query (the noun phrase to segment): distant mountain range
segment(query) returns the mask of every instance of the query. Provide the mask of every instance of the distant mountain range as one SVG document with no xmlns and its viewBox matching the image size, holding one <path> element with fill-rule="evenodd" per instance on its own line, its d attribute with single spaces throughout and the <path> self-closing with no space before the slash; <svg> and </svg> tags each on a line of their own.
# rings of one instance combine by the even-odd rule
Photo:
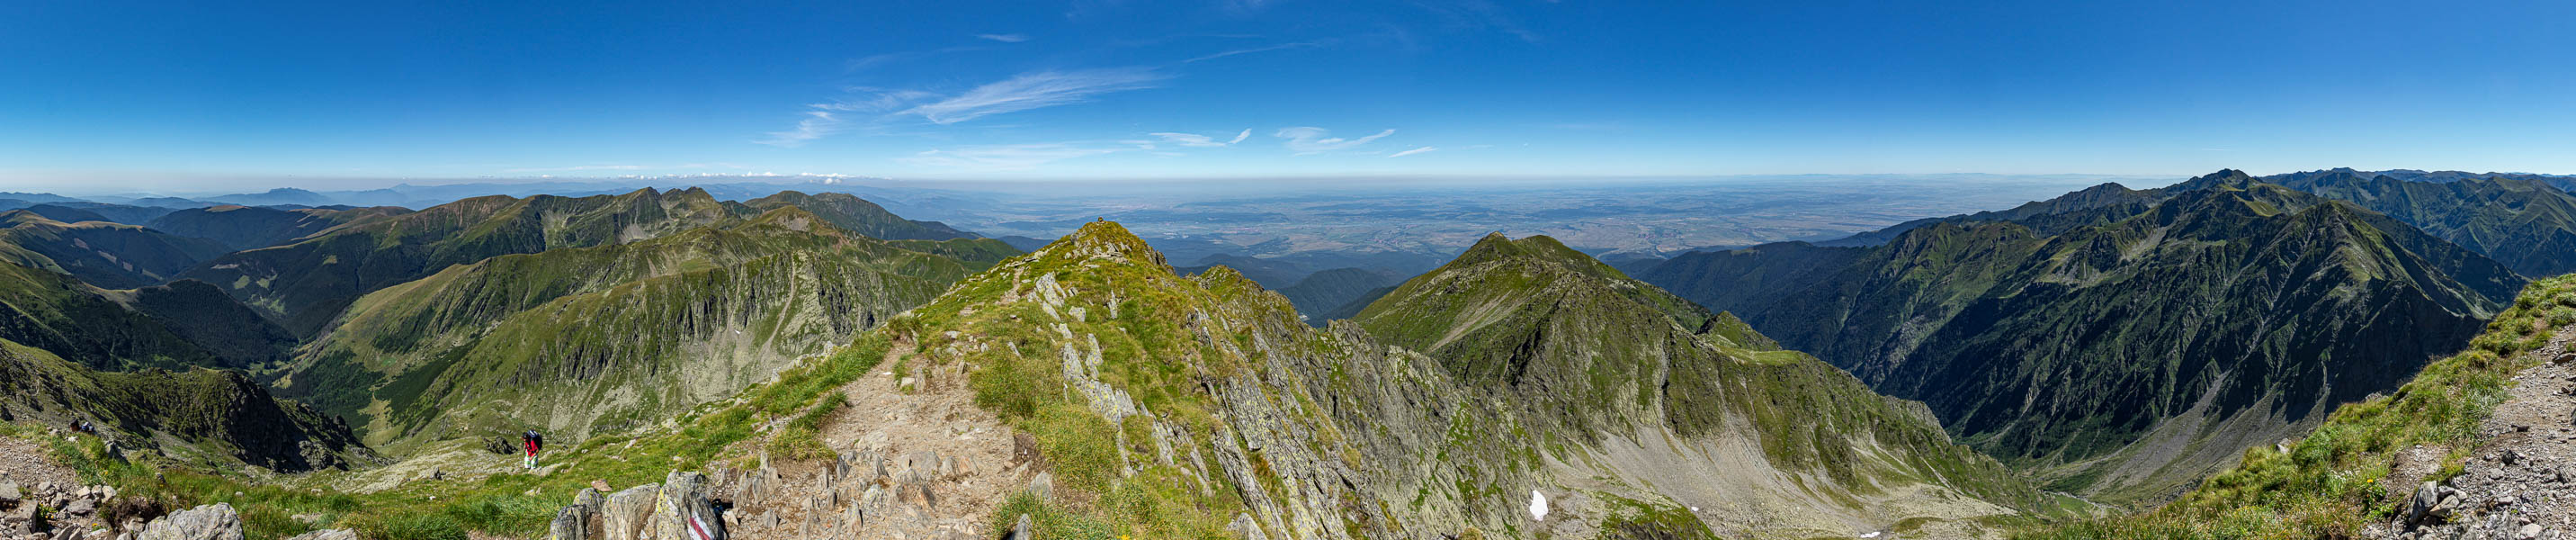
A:
<svg viewBox="0 0 2576 540">
<path fill-rule="evenodd" d="M 1893 396 L 1925 400 L 1962 441 L 2055 479 L 2059 487 L 2127 500 L 2154 500 L 2234 461 L 2241 448 L 2312 426 L 2337 404 L 2396 387 L 2428 359 L 2457 350 L 2526 280 L 2497 261 L 2360 206 L 2271 184 L 2235 171 L 2220 171 L 2162 190 L 2130 190 L 2109 184 L 2020 208 L 1911 223 L 1844 243 L 1870 247 L 1828 247 L 1794 243 L 1685 255 L 1647 270 L 1642 278 L 1712 308 L 1731 310 L 1788 348 L 1810 350 Z M 2450 198 L 2452 208 L 2468 213 L 2481 205 Z"/>
</svg>

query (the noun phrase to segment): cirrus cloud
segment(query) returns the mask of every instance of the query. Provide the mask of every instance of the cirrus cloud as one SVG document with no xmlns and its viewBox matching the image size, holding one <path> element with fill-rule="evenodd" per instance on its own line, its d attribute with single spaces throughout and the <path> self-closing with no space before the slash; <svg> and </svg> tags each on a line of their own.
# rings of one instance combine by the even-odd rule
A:
<svg viewBox="0 0 2576 540">
<path fill-rule="evenodd" d="M 1070 71 L 1043 71 L 1024 73 L 1005 80 L 982 85 L 959 95 L 905 109 L 902 113 L 917 115 L 931 122 L 945 125 L 991 115 L 1082 102 L 1100 94 L 1150 88 L 1169 77 L 1148 68 L 1102 68 Z"/>
<path fill-rule="evenodd" d="M 770 133 L 754 142 L 783 147 L 794 147 L 859 126 L 887 124 L 907 115 L 944 126 L 987 116 L 1083 102 L 1102 94 L 1154 87 L 1169 76 L 1146 67 L 1025 72 L 1004 80 L 984 84 L 952 96 L 928 91 L 859 87 L 847 88 L 850 96 L 827 103 L 809 104 L 795 127 Z"/>
<path fill-rule="evenodd" d="M 1191 133 L 1156 132 L 1148 134 L 1161 138 L 1164 142 L 1185 147 L 1225 147 L 1241 142 L 1249 137 L 1251 130 L 1247 128 L 1234 136 L 1231 140 L 1220 142 L 1209 136 Z"/>
<path fill-rule="evenodd" d="M 1388 129 L 1372 135 L 1351 139 L 1329 136 L 1329 130 L 1322 128 L 1302 126 L 1283 128 L 1273 133 L 1274 137 L 1288 139 L 1284 144 L 1287 148 L 1300 154 L 1308 154 L 1326 152 L 1355 148 L 1394 134 L 1396 130 Z"/>
</svg>

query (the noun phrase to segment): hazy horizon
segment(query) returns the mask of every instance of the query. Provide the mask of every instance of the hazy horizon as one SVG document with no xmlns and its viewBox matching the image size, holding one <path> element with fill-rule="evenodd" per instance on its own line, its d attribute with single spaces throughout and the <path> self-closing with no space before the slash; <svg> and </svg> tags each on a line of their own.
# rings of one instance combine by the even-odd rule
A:
<svg viewBox="0 0 2576 540">
<path fill-rule="evenodd" d="M 592 4 L 500 5 L 465 8 L 48 3 L 27 6 L 0 26 L 1 76 L 34 83 L 0 87 L 0 191 L 213 192 L 272 186 L 353 190 L 388 184 L 694 175 L 813 174 L 945 182 L 1438 177 L 1608 178 L 1796 174 L 2092 174 L 2178 178 L 2230 167 L 2264 174 L 2331 167 L 2576 173 L 2576 134 L 2549 128 L 2576 119 L 2564 92 L 2576 82 L 2563 51 L 2576 50 L 2576 4 L 2505 3 L 2426 7 L 2391 2 L 2192 3 L 2133 6 L 2016 2 L 1963 6 L 1694 5 L 1690 7 L 1477 2 L 1352 6 L 1279 2 L 938 5 L 774 5 L 713 9 Z"/>
</svg>

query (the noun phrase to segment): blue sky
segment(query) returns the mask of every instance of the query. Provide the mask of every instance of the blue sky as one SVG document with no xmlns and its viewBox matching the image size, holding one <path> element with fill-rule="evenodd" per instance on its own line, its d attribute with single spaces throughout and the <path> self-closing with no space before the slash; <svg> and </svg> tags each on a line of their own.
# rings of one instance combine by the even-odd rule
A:
<svg viewBox="0 0 2576 540">
<path fill-rule="evenodd" d="M 1324 2 L 1243 0 L 1227 2 L 1050 2 L 610 3 L 553 2 L 283 3 L 246 7 L 200 2 L 6 2 L 0 19 L 0 189 L 169 188 L 198 183 L 342 188 L 399 180 L 812 172 L 912 179 L 1076 179 L 1430 175 L 1598 176 L 1948 172 L 2188 175 L 2230 166 L 2260 173 L 2341 166 L 2576 173 L 2576 2 Z"/>
</svg>

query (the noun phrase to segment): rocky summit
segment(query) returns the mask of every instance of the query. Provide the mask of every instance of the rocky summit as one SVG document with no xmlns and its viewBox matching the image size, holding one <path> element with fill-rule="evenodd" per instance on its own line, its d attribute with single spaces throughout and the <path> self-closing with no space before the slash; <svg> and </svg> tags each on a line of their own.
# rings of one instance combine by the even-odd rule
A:
<svg viewBox="0 0 2576 540">
<path fill-rule="evenodd" d="M 1673 323 L 1666 313 L 1610 291 L 1640 285 L 1609 274 L 1571 285 L 1609 295 L 1601 310 L 1653 319 L 1680 356 L 1622 357 L 1621 362 L 1651 362 L 1622 393 L 1595 401 L 1551 399 L 1462 374 L 1446 361 L 1379 339 L 1361 324 L 1306 326 L 1286 300 L 1224 269 L 1177 277 L 1156 252 L 1115 223 L 1101 222 L 961 282 L 938 299 L 860 338 L 833 360 L 875 368 L 816 366 L 749 393 L 767 398 L 834 369 L 856 369 L 844 385 L 905 395 L 827 391 L 781 408 L 802 412 L 761 444 L 759 466 L 716 474 L 714 498 L 733 501 L 742 531 L 997 531 L 1026 513 L 1039 530 L 1081 530 L 1118 523 L 1154 537 L 1356 538 L 1560 535 L 1858 534 L 1894 528 L 1967 534 L 1981 517 L 2037 512 L 2045 498 L 1997 464 L 1947 442 L 1919 407 L 1871 395 L 1850 378 L 1797 353 L 1720 347 Z M 955 441 L 993 440 L 993 451 L 920 452 L 915 411 L 947 415 Z M 1822 419 L 1872 435 L 1859 451 L 1789 418 Z M 1635 420 L 1575 428 L 1550 411 L 1562 407 L 1599 407 L 1581 415 Z M 1559 264 L 1553 259 L 1477 253 L 1464 264 Z M 1779 395 L 1707 400 L 1753 385 L 1777 385 Z M 789 452 L 823 457 L 819 465 L 780 462 Z M 995 520 L 944 521 L 959 507 Z M 1666 383 L 1695 396 L 1663 396 Z M 1549 508 L 1533 517 L 1533 499 Z"/>
</svg>

